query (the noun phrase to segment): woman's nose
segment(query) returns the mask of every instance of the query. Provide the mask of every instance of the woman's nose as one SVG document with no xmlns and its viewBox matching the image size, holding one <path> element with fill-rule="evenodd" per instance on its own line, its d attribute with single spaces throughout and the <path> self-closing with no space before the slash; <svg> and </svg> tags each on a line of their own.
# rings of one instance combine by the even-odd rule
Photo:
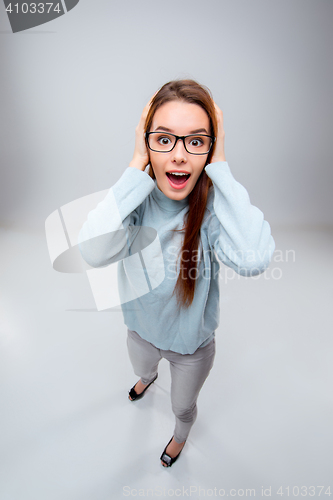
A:
<svg viewBox="0 0 333 500">
<path fill-rule="evenodd" d="M 172 152 L 173 154 L 173 158 L 172 156 L 173 161 L 182 162 L 186 162 L 187 160 L 186 158 L 187 154 L 182 140 L 180 139 L 179 138 Z"/>
</svg>

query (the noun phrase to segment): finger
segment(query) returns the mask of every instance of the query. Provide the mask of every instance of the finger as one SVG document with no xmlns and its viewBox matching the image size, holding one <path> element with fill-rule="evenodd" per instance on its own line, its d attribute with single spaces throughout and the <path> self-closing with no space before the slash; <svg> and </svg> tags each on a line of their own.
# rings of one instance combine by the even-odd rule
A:
<svg viewBox="0 0 333 500">
<path fill-rule="evenodd" d="M 222 110 L 218 107 L 216 103 L 214 102 L 215 109 L 217 121 L 219 126 L 219 129 L 223 129 L 223 114 Z"/>
<path fill-rule="evenodd" d="M 141 115 L 139 125 L 142 128 L 144 125 L 145 124 L 148 113 L 153 99 L 155 95 L 156 95 L 158 91 L 156 91 L 144 108 Z"/>
<path fill-rule="evenodd" d="M 222 111 L 214 101 L 215 110 L 218 117 L 219 116 L 223 117 L 223 113 Z"/>
<path fill-rule="evenodd" d="M 149 106 L 152 102 L 152 101 L 156 95 L 159 91 L 158 89 L 153 95 L 150 100 L 148 104 Z"/>
<path fill-rule="evenodd" d="M 141 118 L 141 122 L 145 122 L 146 119 L 152 102 L 152 100 L 154 96 L 152 96 L 152 97 L 148 103 L 147 103 L 142 112 Z M 153 94 L 156 95 L 156 94 L 157 93 Z"/>
<path fill-rule="evenodd" d="M 149 109 L 152 103 L 153 99 L 158 92 L 157 90 L 150 99 L 149 101 L 144 108 L 144 111 L 148 112 Z"/>
</svg>

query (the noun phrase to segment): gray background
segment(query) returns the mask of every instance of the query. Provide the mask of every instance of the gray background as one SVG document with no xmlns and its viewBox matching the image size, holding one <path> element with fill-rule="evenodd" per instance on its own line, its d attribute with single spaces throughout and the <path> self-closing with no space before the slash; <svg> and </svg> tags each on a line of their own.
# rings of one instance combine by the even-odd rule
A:
<svg viewBox="0 0 333 500">
<path fill-rule="evenodd" d="M 81 1 L 73 10 L 53 22 L 13 35 L 4 8 L 0 3 L 0 127 L 1 180 L 0 185 L 0 399 L 3 410 L 0 425 L 1 500 L 106 500 L 122 498 L 123 487 L 140 488 L 224 488 L 230 497 L 230 489 L 255 488 L 257 497 L 262 497 L 261 488 L 272 488 L 270 499 L 281 499 L 277 492 L 282 486 L 284 495 L 293 498 L 299 488 L 315 487 L 315 498 L 319 498 L 318 484 L 328 488 L 332 477 L 332 354 L 333 350 L 331 305 L 333 297 L 332 159 L 332 27 L 333 4 L 332 0 L 291 0 L 139 1 Z M 227 159 L 235 178 L 247 188 L 252 203 L 260 208 L 271 225 L 277 249 L 269 269 L 257 278 L 232 277 L 222 265 L 220 281 L 221 321 L 216 333 L 217 352 L 214 367 L 199 396 L 198 417 L 179 461 L 169 470 L 163 470 L 158 458 L 172 434 L 173 416 L 170 406 L 170 377 L 167 363 L 161 362 L 157 381 L 137 405 L 127 401 L 127 391 L 136 381 L 126 350 L 126 330 L 119 307 L 98 314 L 85 274 L 59 274 L 52 269 L 45 240 L 44 222 L 51 212 L 80 197 L 113 186 L 128 165 L 134 149 L 134 131 L 144 105 L 161 84 L 178 77 L 193 78 L 208 86 L 224 114 Z"/>
<path fill-rule="evenodd" d="M 130 161 L 134 145 L 134 131 L 143 107 L 155 91 L 165 82 L 178 77 L 191 77 L 208 86 L 224 114 L 226 138 L 226 158 L 236 178 L 248 189 L 253 203 L 259 206 L 273 225 L 332 225 L 333 199 L 331 192 L 333 177 L 331 146 L 332 92 L 333 83 L 331 57 L 333 4 L 330 0 L 254 1 L 171 1 L 161 3 L 154 1 L 98 1 L 93 3 L 81 0 L 71 12 L 41 27 L 12 35 L 8 33 L 9 25 L 2 7 L 1 24 L 1 89 L 0 98 L 1 120 L 1 222 L 42 228 L 47 216 L 58 207 L 86 194 L 109 187 L 117 180 Z"/>
</svg>

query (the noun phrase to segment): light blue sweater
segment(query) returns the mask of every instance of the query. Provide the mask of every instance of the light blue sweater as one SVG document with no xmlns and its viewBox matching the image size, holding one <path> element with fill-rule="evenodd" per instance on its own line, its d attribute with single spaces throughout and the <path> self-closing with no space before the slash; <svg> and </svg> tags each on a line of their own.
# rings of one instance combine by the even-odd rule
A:
<svg viewBox="0 0 333 500">
<path fill-rule="evenodd" d="M 179 254 L 182 244 L 183 232 L 173 233 L 172 229 L 183 227 L 183 219 L 188 207 L 188 198 L 178 201 L 170 199 L 158 188 L 156 182 L 145 172 L 132 167 L 127 168 L 102 202 L 90 213 L 80 232 L 80 252 L 87 263 L 94 267 L 106 266 L 118 259 L 118 280 L 120 291 L 126 288 L 130 275 L 124 264 L 124 257 L 130 255 L 142 226 L 155 229 L 162 249 L 164 268 L 159 271 L 164 278 L 157 287 L 149 286 L 150 292 L 122 304 L 124 321 L 128 328 L 135 331 L 144 339 L 161 349 L 174 351 L 183 354 L 192 354 L 199 347 L 211 341 L 219 324 L 219 260 L 243 276 L 252 276 L 263 272 L 268 266 L 275 248 L 269 224 L 264 220 L 262 212 L 250 203 L 249 195 L 244 187 L 233 178 L 227 162 L 218 162 L 206 165 L 205 170 L 213 183 L 209 193 L 203 222 L 200 230 L 201 240 L 199 248 L 200 261 L 198 267 L 194 300 L 189 308 L 178 309 L 176 301 L 176 293 L 172 296 L 179 272 Z M 125 233 L 119 232 L 120 227 L 125 228 Z M 115 202 L 118 211 L 115 215 Z M 102 234 L 104 238 L 95 238 Z M 148 272 L 146 276 L 149 284 Z"/>
</svg>

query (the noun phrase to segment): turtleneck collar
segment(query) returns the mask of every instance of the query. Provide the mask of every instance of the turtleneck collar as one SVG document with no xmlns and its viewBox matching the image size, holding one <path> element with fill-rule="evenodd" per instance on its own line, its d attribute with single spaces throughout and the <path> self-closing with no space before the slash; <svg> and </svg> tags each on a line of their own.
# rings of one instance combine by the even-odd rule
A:
<svg viewBox="0 0 333 500">
<path fill-rule="evenodd" d="M 188 205 L 188 196 L 185 198 L 181 200 L 173 200 L 169 198 L 158 188 L 156 179 L 154 180 L 155 184 L 155 188 L 151 193 L 154 199 L 159 206 L 163 209 L 167 211 L 173 212 L 177 212 L 181 211 L 184 207 Z"/>
</svg>

